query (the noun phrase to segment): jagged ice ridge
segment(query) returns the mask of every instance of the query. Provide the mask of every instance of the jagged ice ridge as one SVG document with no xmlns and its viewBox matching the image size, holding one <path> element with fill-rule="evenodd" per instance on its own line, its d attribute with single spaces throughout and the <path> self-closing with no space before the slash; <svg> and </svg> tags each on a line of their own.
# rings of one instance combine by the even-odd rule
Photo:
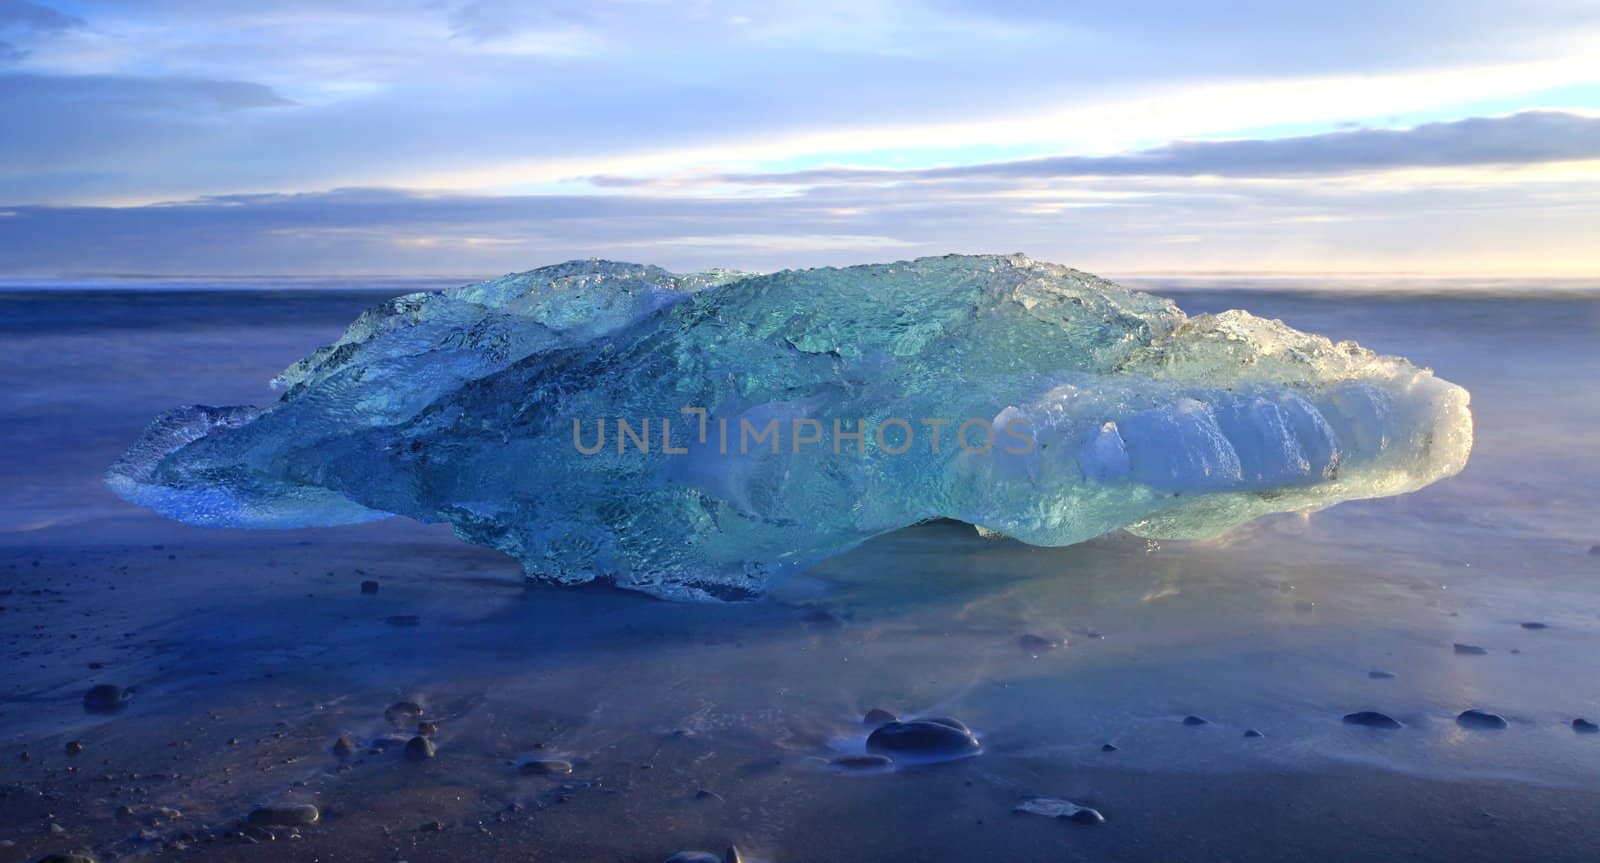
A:
<svg viewBox="0 0 1600 863">
<path fill-rule="evenodd" d="M 294 364 L 273 382 L 285 392 L 272 407 L 181 407 L 160 417 L 105 476 L 123 498 L 189 524 L 281 529 L 353 523 L 396 515 L 450 523 L 461 538 L 512 554 L 533 577 L 569 584 L 599 579 L 671 599 L 742 598 L 760 594 L 770 581 L 905 525 L 944 516 L 1035 545 L 1066 546 L 1121 528 L 1151 538 L 1205 538 L 1267 513 L 1317 510 L 1345 500 L 1407 493 L 1462 470 L 1473 442 L 1467 392 L 1422 368 L 1236 311 L 1188 318 L 1172 303 L 1072 269 L 1015 256 L 943 256 L 891 264 L 747 275 L 725 270 L 678 276 L 652 266 L 578 260 L 457 289 L 400 296 L 365 312 L 338 341 Z"/>
</svg>

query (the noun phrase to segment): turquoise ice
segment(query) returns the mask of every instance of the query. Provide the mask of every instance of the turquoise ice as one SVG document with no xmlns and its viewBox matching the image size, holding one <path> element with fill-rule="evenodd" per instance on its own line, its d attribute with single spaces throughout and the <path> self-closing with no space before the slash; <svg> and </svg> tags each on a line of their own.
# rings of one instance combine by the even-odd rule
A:
<svg viewBox="0 0 1600 863">
<path fill-rule="evenodd" d="M 363 314 L 339 341 L 296 363 L 276 379 L 283 396 L 271 407 L 184 407 L 163 415 L 106 475 L 118 495 L 172 518 L 203 526 L 284 528 L 342 524 L 398 515 L 449 523 L 461 538 L 510 553 L 532 577 L 566 583 L 600 580 L 670 598 L 739 598 L 758 595 L 770 581 L 892 530 L 936 517 L 955 519 L 1035 545 L 1064 546 L 1119 529 L 1154 538 L 1206 538 L 1268 513 L 1316 510 L 1346 500 L 1407 493 L 1462 470 L 1472 445 L 1467 391 L 1409 363 L 1236 311 L 1188 318 L 1168 300 L 1127 290 L 1087 273 L 1013 256 L 946 256 L 889 264 L 748 275 L 727 271 L 678 276 L 654 267 L 598 261 L 570 262 L 453 290 L 398 297 Z"/>
</svg>

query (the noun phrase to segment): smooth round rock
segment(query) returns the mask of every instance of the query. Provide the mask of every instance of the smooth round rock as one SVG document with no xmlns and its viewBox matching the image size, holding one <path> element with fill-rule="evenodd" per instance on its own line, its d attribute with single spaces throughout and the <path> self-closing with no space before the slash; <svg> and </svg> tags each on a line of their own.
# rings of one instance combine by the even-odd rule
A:
<svg viewBox="0 0 1600 863">
<path fill-rule="evenodd" d="M 1456 643 L 1452 645 L 1454 653 L 1458 655 L 1485 655 L 1489 652 L 1484 648 L 1476 645 Z"/>
<path fill-rule="evenodd" d="M 1187 715 L 1182 720 L 1182 724 L 1186 726 L 1195 727 L 1203 726 L 1211 724 L 1210 721 L 1196 715 Z"/>
<path fill-rule="evenodd" d="M 663 863 L 742 863 L 743 858 L 735 846 L 730 845 L 721 856 L 705 851 L 694 850 L 678 852 L 667 858 Z"/>
<path fill-rule="evenodd" d="M 123 708 L 127 701 L 127 695 L 120 687 L 110 684 L 99 684 L 90 688 L 83 696 L 83 704 L 85 711 L 93 713 L 110 713 L 115 712 Z"/>
<path fill-rule="evenodd" d="M 363 580 L 360 585 L 360 592 L 364 595 L 373 595 L 378 593 L 380 588 L 379 582 L 375 580 Z"/>
<path fill-rule="evenodd" d="M 1019 638 L 1019 645 L 1025 650 L 1034 652 L 1052 650 L 1061 646 L 1061 641 L 1027 632 Z"/>
<path fill-rule="evenodd" d="M 518 768 L 519 772 L 525 775 L 566 775 L 573 773 L 573 765 L 568 761 L 560 759 L 531 759 L 521 763 Z"/>
<path fill-rule="evenodd" d="M 871 708 L 863 716 L 863 724 L 874 726 L 879 726 L 897 720 L 897 716 L 889 711 L 878 708 Z"/>
<path fill-rule="evenodd" d="M 1543 622 L 1527 621 L 1520 624 L 1521 627 L 1526 630 L 1533 630 L 1535 631 L 1548 629 L 1549 625 Z"/>
<path fill-rule="evenodd" d="M 415 761 L 424 761 L 436 757 L 436 747 L 432 740 L 426 737 L 419 735 L 411 738 L 405 745 L 404 752 L 407 759 Z"/>
<path fill-rule="evenodd" d="M 1344 715 L 1343 721 L 1348 724 L 1380 729 L 1398 729 L 1402 727 L 1402 723 L 1385 714 L 1375 711 L 1360 711 Z"/>
<path fill-rule="evenodd" d="M 1585 734 L 1589 734 L 1600 733 L 1600 726 L 1593 722 L 1583 718 L 1577 718 L 1572 721 L 1571 726 L 1576 733 Z"/>
<path fill-rule="evenodd" d="M 865 771 L 887 769 L 893 767 L 893 760 L 886 756 L 874 754 L 841 756 L 831 760 L 830 764 L 839 768 L 852 771 Z"/>
<path fill-rule="evenodd" d="M 84 744 L 80 741 L 74 740 L 65 744 L 65 751 L 68 756 L 76 756 L 84 751 Z"/>
<path fill-rule="evenodd" d="M 1241 735 L 1245 738 L 1264 738 L 1263 734 L 1257 730 L 1253 729 L 1248 729 Z"/>
<path fill-rule="evenodd" d="M 356 752 L 356 746 L 353 740 L 346 735 L 342 735 L 335 740 L 331 747 L 331 752 L 340 758 L 348 758 Z"/>
<path fill-rule="evenodd" d="M 874 730 L 866 741 L 868 750 L 876 753 L 927 759 L 950 759 L 977 753 L 982 748 L 969 729 L 959 722 L 942 718 L 890 722 Z"/>
<path fill-rule="evenodd" d="M 408 723 L 415 720 L 422 715 L 424 711 L 421 705 L 410 701 L 397 701 L 385 709 L 384 714 L 387 721 L 398 724 L 403 723 Z"/>
<path fill-rule="evenodd" d="M 1397 676 L 1391 672 L 1375 669 L 1368 672 L 1369 679 L 1382 680 L 1394 679 Z"/>
<path fill-rule="evenodd" d="M 1102 745 L 1100 751 L 1109 753 L 1119 751 L 1119 747 L 1109 742 Z"/>
<path fill-rule="evenodd" d="M 1469 709 L 1459 714 L 1456 721 L 1460 725 L 1465 728 L 1498 730 L 1508 727 L 1507 721 L 1500 715 L 1476 709 Z"/>
<path fill-rule="evenodd" d="M 320 813 L 317 807 L 311 804 L 292 804 L 279 806 L 262 806 L 252 810 L 246 819 L 247 824 L 256 827 L 307 827 L 315 825 L 320 820 Z"/>
</svg>

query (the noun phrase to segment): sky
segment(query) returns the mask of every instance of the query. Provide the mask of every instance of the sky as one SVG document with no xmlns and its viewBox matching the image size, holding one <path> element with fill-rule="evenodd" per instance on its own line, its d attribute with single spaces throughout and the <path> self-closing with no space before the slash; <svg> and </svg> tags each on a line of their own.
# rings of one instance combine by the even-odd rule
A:
<svg viewBox="0 0 1600 863">
<path fill-rule="evenodd" d="M 149 274 L 492 275 L 574 258 L 605 257 L 687 270 L 715 266 L 757 270 L 884 261 L 951 252 L 1017 252 L 1102 273 L 1401 273 L 1492 276 L 1600 276 L 1600 4 L 1592 0 L 1349 0 L 1321 5 L 1255 0 L 771 0 L 755 4 L 712 0 L 410 0 L 122 0 L 0 0 L 0 273 L 19 275 Z"/>
</svg>

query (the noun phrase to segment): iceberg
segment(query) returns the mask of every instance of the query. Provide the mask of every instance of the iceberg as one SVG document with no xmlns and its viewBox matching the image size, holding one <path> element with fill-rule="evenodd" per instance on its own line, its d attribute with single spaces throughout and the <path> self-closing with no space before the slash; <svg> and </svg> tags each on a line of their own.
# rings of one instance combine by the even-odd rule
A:
<svg viewBox="0 0 1600 863">
<path fill-rule="evenodd" d="M 603 581 L 670 599 L 731 599 L 757 597 L 774 580 L 898 528 L 941 517 L 1034 545 L 1060 547 L 1121 529 L 1149 538 L 1209 538 L 1260 516 L 1414 491 L 1463 469 L 1473 442 L 1467 391 L 1405 361 L 1237 311 L 1188 317 L 1169 300 L 1129 290 L 1084 272 L 1015 255 L 950 256 L 887 264 L 751 275 L 725 270 L 680 276 L 652 266 L 580 260 L 450 290 L 399 296 L 364 313 L 339 340 L 294 364 L 272 382 L 284 392 L 270 408 L 185 406 L 160 417 L 105 476 L 124 499 L 186 523 L 221 527 L 290 528 L 356 523 L 395 515 L 449 524 L 460 538 L 507 552 L 534 578 L 563 583 Z"/>
</svg>

